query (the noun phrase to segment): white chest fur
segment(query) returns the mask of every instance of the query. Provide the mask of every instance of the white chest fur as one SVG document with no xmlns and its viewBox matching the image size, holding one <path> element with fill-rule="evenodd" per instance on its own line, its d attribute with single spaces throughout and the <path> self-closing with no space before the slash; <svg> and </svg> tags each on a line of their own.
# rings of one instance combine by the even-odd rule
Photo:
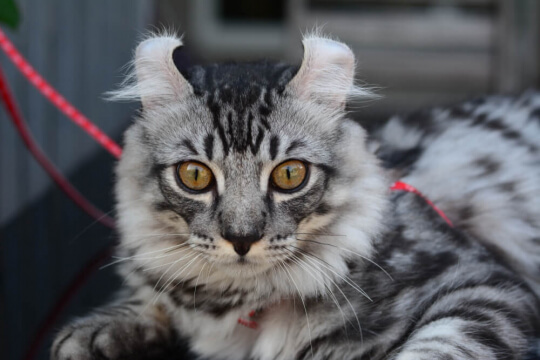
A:
<svg viewBox="0 0 540 360">
<path fill-rule="evenodd" d="M 267 309 L 254 318 L 258 325 L 255 330 L 237 323 L 239 318 L 247 318 L 251 309 L 244 309 L 231 311 L 219 318 L 191 309 L 178 309 L 175 318 L 177 322 L 177 327 L 181 333 L 191 339 L 192 350 L 202 355 L 218 359 L 226 359 L 235 360 L 248 358 L 261 360 L 274 359 L 289 359 L 293 357 L 298 345 L 298 341 L 305 338 L 309 338 L 310 334 L 305 326 L 305 313 L 301 304 L 284 301 Z"/>
</svg>

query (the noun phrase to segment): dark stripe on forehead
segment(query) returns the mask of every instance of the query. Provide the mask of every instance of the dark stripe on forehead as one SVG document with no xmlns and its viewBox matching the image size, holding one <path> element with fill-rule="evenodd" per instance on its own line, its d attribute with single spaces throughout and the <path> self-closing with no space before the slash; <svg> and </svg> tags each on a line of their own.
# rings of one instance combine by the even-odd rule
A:
<svg viewBox="0 0 540 360">
<path fill-rule="evenodd" d="M 227 156 L 229 152 L 229 146 L 226 137 L 225 130 L 222 125 L 220 120 L 221 112 L 220 106 L 216 103 L 215 103 L 212 95 L 208 96 L 207 105 L 212 115 L 214 127 L 218 130 L 219 137 L 222 143 L 223 147 L 224 155 Z"/>
<path fill-rule="evenodd" d="M 234 137 L 235 139 L 233 128 L 233 114 L 231 110 L 227 115 L 227 119 L 228 131 L 229 138 L 232 144 Z"/>
<path fill-rule="evenodd" d="M 273 111 L 268 106 L 264 105 L 260 105 L 259 108 L 260 121 L 263 126 L 268 130 L 270 130 L 270 125 L 267 119 L 267 118 L 270 114 Z"/>
<path fill-rule="evenodd" d="M 240 152 L 250 151 L 254 154 L 258 153 L 267 131 L 271 129 L 272 124 L 269 119 L 276 101 L 283 95 L 283 89 L 298 68 L 282 64 L 273 64 L 264 62 L 257 64 L 226 64 L 203 67 L 195 67 L 187 72 L 188 81 L 192 81 L 192 86 L 202 89 L 199 96 L 206 97 L 205 102 L 213 120 L 214 127 L 217 131 L 217 137 L 221 140 L 223 147 L 223 156 L 227 157 L 231 151 Z M 214 145 L 208 136 L 204 141 L 204 151 L 209 158 L 215 155 L 213 149 Z M 279 139 L 272 139 L 271 150 L 271 158 L 276 158 L 279 151 Z"/>
<path fill-rule="evenodd" d="M 261 116 L 266 117 L 271 114 L 271 110 L 268 106 L 264 105 L 261 105 L 259 108 L 259 112 Z"/>
<path fill-rule="evenodd" d="M 230 104 L 221 104 L 220 94 L 209 94 L 206 103 L 213 119 L 213 124 L 223 145 L 224 155 L 226 158 L 231 151 L 244 152 L 250 150 L 254 155 L 259 152 L 262 142 L 270 126 L 267 119 L 257 113 L 253 113 L 254 109 L 246 106 L 231 107 Z M 210 140 L 205 139 L 205 152 L 210 146 Z"/>
<path fill-rule="evenodd" d="M 248 114 L 247 123 L 247 129 L 246 140 L 250 145 L 252 141 L 252 130 L 254 117 L 252 113 L 251 112 Z"/>
<path fill-rule="evenodd" d="M 265 134 L 265 132 L 263 128 L 259 126 L 258 129 L 259 130 L 254 144 L 253 143 L 249 144 L 251 145 L 250 147 L 253 154 L 255 155 L 257 154 L 259 150 Z"/>
<path fill-rule="evenodd" d="M 205 153 L 208 159 L 211 160 L 212 160 L 213 155 L 214 137 L 212 134 L 208 134 L 204 141 L 204 147 Z"/>
<path fill-rule="evenodd" d="M 288 155 L 291 151 L 297 148 L 305 146 L 304 142 L 303 142 L 299 140 L 295 140 L 291 142 L 291 143 L 287 149 L 285 153 Z"/>
<path fill-rule="evenodd" d="M 273 103 L 272 95 L 270 91 L 266 91 L 265 95 L 264 96 L 264 100 L 266 104 L 266 106 L 271 107 L 273 107 L 274 104 Z"/>
<path fill-rule="evenodd" d="M 182 146 L 188 149 L 191 153 L 191 155 L 198 155 L 198 153 L 193 144 L 190 140 L 186 139 L 185 138 L 182 142 L 181 146 Z"/>
<path fill-rule="evenodd" d="M 265 116 L 261 116 L 260 119 L 261 124 L 268 130 L 270 130 L 270 125 L 268 121 Z"/>
<path fill-rule="evenodd" d="M 271 160 L 275 160 L 275 159 L 277 156 L 278 151 L 279 147 L 279 138 L 275 135 L 274 134 L 271 138 L 270 143 L 270 149 L 269 149 Z"/>
</svg>

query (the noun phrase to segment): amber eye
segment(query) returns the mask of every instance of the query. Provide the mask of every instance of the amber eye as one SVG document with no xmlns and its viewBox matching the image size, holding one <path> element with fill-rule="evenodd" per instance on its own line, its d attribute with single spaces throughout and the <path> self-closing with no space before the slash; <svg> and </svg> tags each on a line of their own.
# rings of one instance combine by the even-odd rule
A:
<svg viewBox="0 0 540 360">
<path fill-rule="evenodd" d="M 307 174 L 307 169 L 306 165 L 302 162 L 298 160 L 289 160 L 278 165 L 272 172 L 271 176 L 273 184 L 276 188 L 286 191 L 290 191 L 294 190 L 298 188 L 303 184 Z"/>
<path fill-rule="evenodd" d="M 213 175 L 210 169 L 206 166 L 200 163 L 193 161 L 187 161 L 180 164 L 177 168 L 178 177 L 182 184 L 190 190 L 197 191 L 197 192 L 202 191 L 208 188 L 212 183 L 213 179 Z"/>
</svg>

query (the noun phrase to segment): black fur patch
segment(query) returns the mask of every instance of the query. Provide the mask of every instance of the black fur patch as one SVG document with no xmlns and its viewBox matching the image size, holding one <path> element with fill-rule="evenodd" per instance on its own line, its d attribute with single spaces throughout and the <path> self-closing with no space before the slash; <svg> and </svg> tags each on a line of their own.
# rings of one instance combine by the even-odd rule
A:
<svg viewBox="0 0 540 360">
<path fill-rule="evenodd" d="M 187 148 L 191 153 L 191 155 L 198 155 L 198 153 L 193 144 L 190 140 L 186 139 L 184 139 L 181 145 Z"/>
<path fill-rule="evenodd" d="M 530 114 L 530 118 L 535 120 L 540 123 L 540 108 L 536 108 L 532 110 Z"/>
<path fill-rule="evenodd" d="M 474 215 L 474 210 L 472 206 L 470 205 L 468 205 L 461 208 L 458 213 L 458 218 L 461 220 L 466 221 L 471 219 Z"/>
<path fill-rule="evenodd" d="M 514 193 L 516 190 L 516 183 L 511 181 L 507 181 L 507 182 L 500 183 L 498 186 L 503 192 Z"/>
<path fill-rule="evenodd" d="M 229 63 L 204 66 L 196 66 L 182 70 L 183 75 L 192 86 L 196 95 L 202 98 L 206 97 L 206 104 L 212 115 L 214 125 L 217 130 L 224 149 L 225 157 L 232 150 L 239 152 L 243 152 L 249 149 L 254 155 L 258 152 L 266 132 L 271 129 L 271 125 L 268 121 L 268 117 L 272 111 L 276 96 L 284 96 L 284 89 L 299 67 L 264 61 L 243 64 Z M 223 114 L 226 107 L 228 114 Z"/>
<path fill-rule="evenodd" d="M 488 156 L 484 156 L 475 160 L 473 163 L 473 166 L 477 166 L 483 170 L 480 176 L 488 176 L 493 174 L 499 171 L 501 165 L 499 162 L 492 158 Z"/>
<path fill-rule="evenodd" d="M 213 156 L 214 140 L 214 136 L 212 134 L 208 134 L 204 141 L 204 147 L 205 153 L 208 159 L 211 160 L 212 160 Z"/>
<path fill-rule="evenodd" d="M 327 203 L 320 203 L 314 211 L 315 214 L 320 215 L 325 215 L 331 212 L 332 209 L 331 208 Z"/>
<path fill-rule="evenodd" d="M 276 157 L 278 152 L 279 146 L 279 138 L 275 135 L 273 135 L 270 140 L 270 150 L 269 148 L 271 160 L 275 160 Z"/>
<path fill-rule="evenodd" d="M 514 351 L 503 341 L 501 337 L 494 332 L 487 326 L 473 325 L 463 328 L 463 332 L 467 334 L 471 338 L 481 344 L 493 350 L 494 355 L 496 360 L 511 360 L 515 359 L 513 355 Z"/>
<path fill-rule="evenodd" d="M 413 148 L 405 150 L 389 149 L 382 148 L 377 152 L 377 156 L 381 159 L 385 168 L 395 168 L 404 169 L 408 168 L 414 164 L 423 153 L 423 148 L 419 146 Z"/>
<path fill-rule="evenodd" d="M 293 150 L 299 147 L 305 146 L 305 145 L 302 141 L 298 140 L 295 140 L 291 142 L 291 143 L 288 147 L 285 152 L 287 155 Z"/>
</svg>

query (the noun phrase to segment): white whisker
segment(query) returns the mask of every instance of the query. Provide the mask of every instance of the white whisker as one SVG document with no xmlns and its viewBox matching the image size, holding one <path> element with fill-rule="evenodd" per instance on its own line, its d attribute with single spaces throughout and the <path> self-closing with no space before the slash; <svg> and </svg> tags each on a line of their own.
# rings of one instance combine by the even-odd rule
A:
<svg viewBox="0 0 540 360">
<path fill-rule="evenodd" d="M 308 330 L 310 345 L 310 349 L 312 357 L 313 359 L 314 357 L 312 342 L 311 329 L 307 308 L 305 304 L 304 298 L 298 287 L 291 274 L 288 270 L 285 262 L 281 261 L 279 263 L 287 273 L 291 281 L 297 290 L 297 291 L 302 303 L 306 317 L 306 321 Z"/>
<path fill-rule="evenodd" d="M 195 255 L 196 254 L 190 253 L 186 254 L 182 258 L 178 259 L 171 263 L 169 263 L 169 267 L 163 272 L 155 284 L 153 288 L 154 293 L 155 292 L 160 283 L 163 278 L 175 264 L 185 259 Z M 167 280 L 160 290 L 158 292 L 162 290 L 165 285 L 174 275 L 174 272 Z M 168 264 L 163 265 L 164 266 Z"/>
<path fill-rule="evenodd" d="M 327 274 L 323 272 L 320 272 L 325 276 L 329 279 L 329 280 L 338 290 L 347 302 L 353 313 L 355 317 L 358 327 L 360 334 L 362 344 L 363 342 L 363 335 L 361 325 L 356 311 L 354 307 L 347 296 L 345 294 L 336 282 Z M 310 254 L 306 252 L 303 255 L 310 256 Z M 312 262 L 312 263 L 315 268 L 317 264 Z M 293 253 L 294 254 L 293 250 L 287 249 L 289 251 Z M 307 261 L 311 260 L 308 258 L 306 258 Z"/>
<path fill-rule="evenodd" d="M 161 295 L 166 289 L 171 284 L 187 269 L 188 269 L 191 264 L 201 256 L 202 256 L 202 254 L 198 254 L 191 260 L 180 269 L 172 275 L 168 281 L 162 286 L 157 295 L 153 301 L 154 305 L 155 304 Z M 170 290 L 172 291 L 178 284 L 178 283 L 173 286 L 174 287 Z"/>
<path fill-rule="evenodd" d="M 196 294 L 197 288 L 199 281 L 200 278 L 203 271 L 207 264 L 208 263 L 204 263 L 203 266 L 202 266 L 196 281 L 194 291 L 193 297 L 193 301 L 194 311 L 196 311 Z"/>
<path fill-rule="evenodd" d="M 372 260 L 358 253 L 348 249 L 340 247 L 334 244 L 330 244 L 321 242 L 315 240 L 307 239 L 302 239 L 296 238 L 296 240 L 310 242 L 318 244 L 323 245 L 334 247 L 340 250 L 348 252 L 353 254 L 369 262 L 378 268 L 386 274 L 390 279 L 390 280 L 394 281 L 393 277 L 382 267 L 378 264 Z"/>
<path fill-rule="evenodd" d="M 173 265 L 178 262 L 185 258 L 186 254 L 185 256 L 179 259 L 176 259 L 172 261 L 162 264 L 156 265 L 151 267 L 145 266 L 145 268 L 141 271 L 145 272 L 149 271 L 166 266 L 171 264 Z M 186 248 L 179 251 L 166 255 L 168 256 L 175 255 L 179 255 L 186 252 L 186 251 L 190 250 L 190 248 Z"/>
<path fill-rule="evenodd" d="M 326 268 L 344 281 L 354 289 L 364 296 L 369 300 L 372 302 L 374 302 L 364 290 L 360 288 L 360 286 L 347 276 L 342 275 L 338 273 L 329 266 L 326 265 L 327 263 L 319 258 L 311 254 L 300 248 L 290 245 L 292 247 L 301 251 L 305 254 L 310 256 L 319 263 L 319 265 L 324 267 Z"/>
<path fill-rule="evenodd" d="M 330 287 L 321 279 L 316 278 L 310 271 L 318 272 L 318 269 L 310 265 L 303 261 L 290 250 L 288 248 L 287 250 L 291 251 L 292 255 L 291 260 L 295 262 L 299 266 L 306 270 L 306 271 L 314 280 L 323 285 L 332 299 L 336 306 L 339 310 L 342 316 L 344 324 L 347 321 L 344 313 L 334 293 Z"/>
<path fill-rule="evenodd" d="M 179 244 L 165 249 L 156 250 L 138 254 L 133 256 L 127 257 L 119 257 L 115 256 L 111 258 L 116 259 L 116 260 L 108 264 L 101 266 L 100 270 L 105 268 L 125 261 L 132 260 L 152 260 L 170 256 L 177 252 L 170 251 L 187 246 L 189 244 Z M 161 252 L 164 254 L 152 257 L 146 257 L 146 255 L 156 253 Z M 165 255 L 167 252 L 170 254 Z"/>
</svg>

